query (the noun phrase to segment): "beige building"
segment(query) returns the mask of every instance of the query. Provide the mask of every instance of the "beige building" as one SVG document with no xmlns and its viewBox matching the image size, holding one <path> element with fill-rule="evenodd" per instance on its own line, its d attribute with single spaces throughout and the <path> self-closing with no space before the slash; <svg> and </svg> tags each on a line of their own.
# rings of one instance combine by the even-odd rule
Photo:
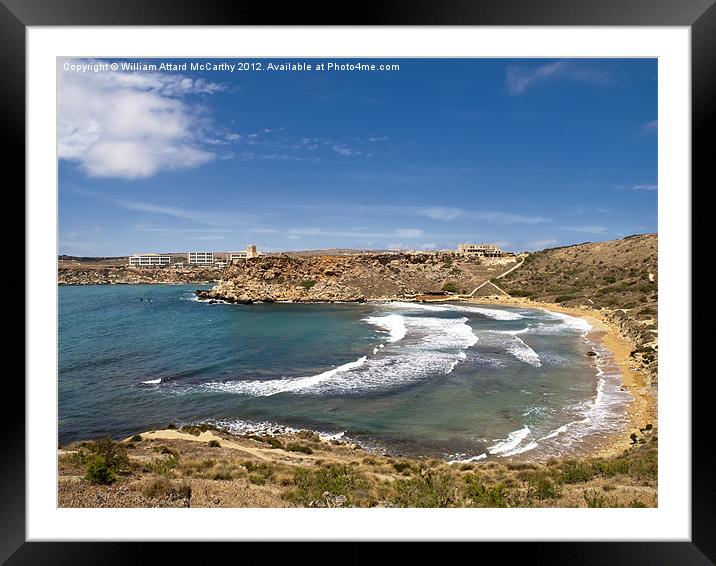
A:
<svg viewBox="0 0 716 566">
<path fill-rule="evenodd" d="M 464 255 L 470 255 L 480 257 L 502 257 L 505 253 L 495 244 L 482 244 L 460 243 L 457 248 L 457 253 Z"/>
<path fill-rule="evenodd" d="M 160 266 L 166 266 L 171 264 L 171 257 L 168 255 L 162 255 L 155 253 L 145 253 L 143 254 L 134 254 L 128 258 L 129 266 L 137 267 Z"/>
<path fill-rule="evenodd" d="M 256 245 L 248 245 L 245 251 L 236 252 L 232 252 L 228 254 L 228 261 L 233 262 L 240 259 L 249 259 L 257 257 L 259 255 L 257 251 Z"/>
</svg>

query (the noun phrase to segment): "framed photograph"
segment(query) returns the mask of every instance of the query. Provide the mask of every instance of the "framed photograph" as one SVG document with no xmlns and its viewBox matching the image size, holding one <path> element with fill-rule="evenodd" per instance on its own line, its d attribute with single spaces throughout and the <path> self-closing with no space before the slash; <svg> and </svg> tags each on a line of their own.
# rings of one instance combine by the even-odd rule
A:
<svg viewBox="0 0 716 566">
<path fill-rule="evenodd" d="M 9 563 L 98 561 L 110 551 L 134 561 L 144 541 L 389 541 L 512 542 L 510 552 L 557 562 L 713 563 L 713 487 L 705 456 L 708 408 L 710 382 L 691 379 L 691 188 L 695 174 L 707 174 L 706 124 L 712 112 L 716 10 L 712 2 L 540 3 L 523 2 L 362 7 L 345 23 L 316 8 L 280 12 L 166 3 L 83 4 L 2 1 L 0 40 L 6 59 L 3 117 L 14 161 L 26 186 L 26 384 L 8 383 L 25 402 L 25 421 L 8 422 L 3 473 L 3 559 Z"/>
</svg>

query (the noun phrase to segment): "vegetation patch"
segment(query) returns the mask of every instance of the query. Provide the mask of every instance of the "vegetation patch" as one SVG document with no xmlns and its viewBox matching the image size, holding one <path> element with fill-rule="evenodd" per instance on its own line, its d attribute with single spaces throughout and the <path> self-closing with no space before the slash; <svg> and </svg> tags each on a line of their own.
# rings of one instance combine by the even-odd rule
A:
<svg viewBox="0 0 716 566">
<path fill-rule="evenodd" d="M 447 282 L 442 286 L 441 290 L 445 292 L 451 293 L 455 293 L 459 292 L 458 286 L 453 282 Z"/>
<path fill-rule="evenodd" d="M 307 468 L 300 468 L 295 471 L 293 481 L 295 487 L 284 494 L 285 498 L 294 502 L 306 505 L 323 498 L 325 491 L 335 496 L 340 495 L 345 496 L 347 506 L 366 500 L 366 493 L 367 483 L 364 477 L 349 466 L 331 465 L 331 466 L 314 470 Z"/>
<path fill-rule="evenodd" d="M 286 445 L 286 451 L 305 453 L 303 454 L 312 454 L 313 451 L 311 447 L 307 445 L 295 442 Z"/>
<path fill-rule="evenodd" d="M 84 462 L 86 466 L 84 478 L 94 484 L 110 484 L 115 482 L 117 478 L 117 474 L 127 469 L 129 465 L 126 449 L 122 444 L 115 442 L 110 437 L 105 437 L 96 441 L 84 444 L 87 452 L 83 452 L 77 456 L 78 461 Z"/>
</svg>

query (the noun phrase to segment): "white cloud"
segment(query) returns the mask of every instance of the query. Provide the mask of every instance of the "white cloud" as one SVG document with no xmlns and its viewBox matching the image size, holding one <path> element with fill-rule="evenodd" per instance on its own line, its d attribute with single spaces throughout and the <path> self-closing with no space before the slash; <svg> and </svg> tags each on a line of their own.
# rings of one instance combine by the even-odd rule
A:
<svg viewBox="0 0 716 566">
<path fill-rule="evenodd" d="M 509 65 L 506 70 L 505 81 L 505 87 L 510 94 L 522 94 L 536 84 L 555 77 L 563 77 L 571 80 L 596 84 L 605 84 L 611 81 L 606 73 L 593 69 L 577 67 L 574 62 L 562 61 L 555 61 L 535 67 L 516 65 Z"/>
<path fill-rule="evenodd" d="M 658 189 L 658 185 L 654 184 L 640 184 L 636 185 L 632 185 L 631 190 L 636 190 L 638 191 L 645 190 L 649 191 Z"/>
<path fill-rule="evenodd" d="M 399 237 L 410 238 L 422 237 L 424 235 L 424 231 L 419 229 L 395 229 L 395 235 Z"/>
<path fill-rule="evenodd" d="M 59 158 L 75 162 L 91 177 L 147 178 L 163 170 L 191 168 L 201 165 L 215 158 L 215 154 L 203 147 L 202 139 L 206 124 L 205 114 L 200 107 L 190 104 L 185 98 L 191 94 L 209 94 L 222 89 L 220 85 L 199 79 L 161 73 L 116 71 L 79 73 L 64 71 L 60 68 L 58 139 Z"/>
<path fill-rule="evenodd" d="M 333 150 L 339 155 L 345 157 L 356 155 L 360 155 L 362 153 L 359 151 L 357 151 L 345 145 L 340 144 L 333 146 Z"/>
<path fill-rule="evenodd" d="M 448 221 L 460 218 L 466 215 L 463 209 L 444 207 L 430 207 L 421 209 L 422 214 L 432 219 L 439 220 Z"/>
</svg>

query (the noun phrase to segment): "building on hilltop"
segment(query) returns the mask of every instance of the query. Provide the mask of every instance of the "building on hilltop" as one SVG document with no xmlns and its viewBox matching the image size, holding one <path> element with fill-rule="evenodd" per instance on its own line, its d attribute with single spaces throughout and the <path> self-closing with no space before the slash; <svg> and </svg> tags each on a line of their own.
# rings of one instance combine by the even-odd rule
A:
<svg viewBox="0 0 716 566">
<path fill-rule="evenodd" d="M 214 262 L 214 252 L 188 252 L 188 264 L 193 265 L 212 265 Z"/>
<path fill-rule="evenodd" d="M 495 244 L 482 244 L 460 243 L 457 248 L 457 253 L 464 255 L 468 255 L 480 257 L 502 257 L 506 254 Z"/>
<path fill-rule="evenodd" d="M 170 265 L 171 261 L 171 257 L 168 255 L 163 255 L 156 253 L 144 253 L 142 254 L 134 254 L 128 258 L 128 262 L 129 266 L 136 267 L 163 266 Z"/>
<path fill-rule="evenodd" d="M 248 245 L 244 251 L 236 252 L 230 252 L 228 255 L 228 261 L 233 262 L 242 259 L 249 259 L 257 257 L 259 254 L 257 251 L 256 245 Z"/>
</svg>

